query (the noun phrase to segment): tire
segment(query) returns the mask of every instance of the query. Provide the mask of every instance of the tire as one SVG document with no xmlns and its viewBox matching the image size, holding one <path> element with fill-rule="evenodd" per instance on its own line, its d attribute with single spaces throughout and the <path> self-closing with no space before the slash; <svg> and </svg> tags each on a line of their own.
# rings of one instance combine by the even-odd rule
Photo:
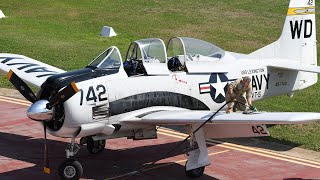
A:
<svg viewBox="0 0 320 180">
<path fill-rule="evenodd" d="M 201 167 L 191 170 L 187 171 L 186 168 L 186 164 L 185 166 L 185 172 L 188 177 L 193 178 L 197 178 L 202 176 L 204 172 L 205 168 L 205 166 Z"/>
<path fill-rule="evenodd" d="M 87 151 L 88 149 L 89 153 L 94 154 L 98 154 L 102 152 L 105 148 L 106 140 L 101 140 L 95 141 L 91 138 L 89 138 L 89 140 L 87 142 Z"/>
<path fill-rule="evenodd" d="M 79 180 L 83 173 L 83 169 L 81 163 L 73 159 L 66 159 L 59 167 L 59 172 L 58 172 L 61 179 L 66 180 Z"/>
</svg>

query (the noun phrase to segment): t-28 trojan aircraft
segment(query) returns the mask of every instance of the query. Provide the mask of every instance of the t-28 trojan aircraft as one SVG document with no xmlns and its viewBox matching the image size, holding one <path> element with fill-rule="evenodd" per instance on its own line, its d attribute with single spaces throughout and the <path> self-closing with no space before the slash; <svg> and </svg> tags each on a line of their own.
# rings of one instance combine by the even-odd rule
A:
<svg viewBox="0 0 320 180">
<path fill-rule="evenodd" d="M 220 138 L 266 136 L 270 135 L 265 124 L 294 124 L 320 120 L 320 113 L 302 112 L 291 113 L 283 112 L 258 112 L 249 114 L 235 113 L 227 114 L 223 111 L 217 111 L 225 102 L 226 91 L 228 83 L 244 76 L 250 76 L 252 80 L 252 97 L 253 101 L 284 94 L 293 95 L 294 91 L 306 88 L 316 83 L 320 68 L 317 64 L 315 10 L 315 0 L 291 0 L 288 10 L 281 36 L 278 40 L 249 54 L 243 54 L 226 51 L 208 42 L 186 37 L 177 37 L 170 39 L 166 47 L 162 40 L 154 38 L 135 41 L 129 46 L 124 63 L 117 47 L 113 46 L 106 50 L 97 57 L 85 68 L 69 72 L 54 67 L 24 56 L 4 53 L 0 54 L 0 69 L 8 73 L 7 77 L 22 94 L 27 99 L 33 103 L 27 112 L 28 117 L 43 124 L 46 138 L 46 130 L 54 136 L 72 139 L 66 150 L 67 159 L 59 166 L 59 173 L 62 178 L 69 179 L 79 179 L 83 171 L 80 163 L 73 158 L 80 147 L 76 144 L 75 138 L 81 138 L 80 143 L 87 144 L 87 149 L 93 154 L 101 152 L 104 148 L 106 139 L 125 137 L 138 140 L 157 138 L 156 126 L 161 125 L 180 125 L 188 128 L 191 136 L 190 146 L 194 147 L 188 154 L 188 160 L 185 166 L 186 174 L 191 177 L 198 177 L 202 175 L 205 167 L 210 164 L 206 145 L 205 138 Z M 24 81 L 28 82 L 40 88 L 36 96 L 28 87 Z M 45 162 L 47 162 L 47 147 L 45 142 Z M 46 163 L 44 172 L 51 172 Z M 209 123 L 200 126 L 209 119 Z"/>
</svg>

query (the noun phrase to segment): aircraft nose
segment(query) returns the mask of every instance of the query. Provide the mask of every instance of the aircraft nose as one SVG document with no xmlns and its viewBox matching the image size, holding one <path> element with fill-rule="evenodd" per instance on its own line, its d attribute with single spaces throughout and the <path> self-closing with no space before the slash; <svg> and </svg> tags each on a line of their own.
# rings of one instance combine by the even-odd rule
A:
<svg viewBox="0 0 320 180">
<path fill-rule="evenodd" d="M 38 100 L 40 101 L 36 101 L 35 103 L 31 105 L 27 112 L 27 116 L 31 119 L 37 121 L 49 121 L 53 119 L 54 112 L 54 108 L 50 109 L 47 109 L 47 104 L 50 102 L 46 100 Z"/>
</svg>

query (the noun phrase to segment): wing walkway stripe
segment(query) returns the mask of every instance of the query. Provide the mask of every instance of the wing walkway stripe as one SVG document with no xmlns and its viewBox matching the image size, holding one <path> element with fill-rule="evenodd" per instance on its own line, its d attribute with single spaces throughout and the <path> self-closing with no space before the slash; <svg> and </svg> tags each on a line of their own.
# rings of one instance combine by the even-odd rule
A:
<svg viewBox="0 0 320 180">
<path fill-rule="evenodd" d="M 222 144 L 216 144 L 209 142 L 207 142 L 207 144 L 219 146 L 217 147 L 223 147 L 225 148 L 234 150 L 248 153 L 257 155 L 274 159 L 280 160 L 297 164 L 303 165 L 320 169 L 320 166 L 315 165 L 302 162 L 294 160 L 282 158 L 283 157 L 279 157 L 272 155 L 265 154 L 257 152 L 251 150 L 247 150 L 230 146 L 229 146 Z M 168 133 L 160 132 L 157 133 L 178 138 L 182 139 L 186 138 L 182 136 L 172 135 Z"/>
</svg>

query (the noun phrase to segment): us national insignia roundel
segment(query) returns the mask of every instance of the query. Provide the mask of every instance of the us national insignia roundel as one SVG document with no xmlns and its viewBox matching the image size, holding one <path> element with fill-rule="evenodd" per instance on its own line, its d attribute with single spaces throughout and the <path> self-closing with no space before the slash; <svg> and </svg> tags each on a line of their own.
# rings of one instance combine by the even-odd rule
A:
<svg viewBox="0 0 320 180">
<path fill-rule="evenodd" d="M 230 81 L 226 75 L 227 74 L 221 73 L 213 73 L 210 75 L 209 82 L 199 83 L 199 90 L 200 94 L 203 94 L 210 93 L 211 97 L 215 103 L 221 103 L 225 101 L 225 97 L 227 89 L 228 82 Z"/>
</svg>

